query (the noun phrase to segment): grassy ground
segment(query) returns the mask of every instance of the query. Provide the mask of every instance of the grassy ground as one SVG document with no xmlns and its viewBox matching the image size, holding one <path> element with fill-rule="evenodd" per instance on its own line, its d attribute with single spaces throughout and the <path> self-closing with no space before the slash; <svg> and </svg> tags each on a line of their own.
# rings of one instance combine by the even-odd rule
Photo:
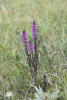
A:
<svg viewBox="0 0 67 100">
<path fill-rule="evenodd" d="M 40 85 L 42 85 L 43 81 L 43 75 L 46 74 L 49 81 L 50 78 L 52 84 L 51 85 L 50 89 L 47 89 L 47 91 L 53 91 L 53 89 L 56 89 L 56 85 L 60 91 L 60 95 L 59 100 L 61 100 L 62 96 L 64 99 L 65 100 L 67 100 L 67 95 L 66 97 L 67 91 L 67 73 L 66 75 L 67 67 L 67 1 L 65 0 L 1 0 L 0 3 L 0 100 L 5 100 L 5 96 L 6 92 L 11 91 L 13 92 L 13 99 L 11 100 L 18 100 L 22 95 L 22 90 L 24 89 L 28 97 L 31 97 L 31 92 L 30 94 L 28 93 L 29 87 L 32 81 L 30 73 L 29 66 L 27 65 L 26 58 L 23 46 L 22 47 L 21 36 L 20 34 L 23 29 L 27 29 L 26 30 L 28 34 L 29 38 L 31 38 L 32 24 L 33 20 L 36 20 L 38 27 L 39 36 L 41 40 L 43 40 L 39 48 L 39 62 L 37 80 L 37 86 Z"/>
</svg>

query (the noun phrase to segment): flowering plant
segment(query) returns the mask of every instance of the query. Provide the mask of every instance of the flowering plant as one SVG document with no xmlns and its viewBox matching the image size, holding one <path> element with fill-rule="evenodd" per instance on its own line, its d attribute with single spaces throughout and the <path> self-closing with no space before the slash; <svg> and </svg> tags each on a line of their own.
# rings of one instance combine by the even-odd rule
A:
<svg viewBox="0 0 67 100">
<path fill-rule="evenodd" d="M 24 29 L 23 31 L 21 37 L 22 35 L 22 41 L 25 48 L 25 50 L 27 57 L 27 61 L 29 65 L 31 73 L 33 80 L 35 86 L 36 82 L 36 77 L 37 73 L 38 59 L 38 54 L 37 41 L 38 38 L 36 37 L 38 36 L 37 29 L 37 25 L 35 21 L 33 21 L 32 28 L 32 29 L 33 42 L 30 40 L 28 43 L 28 39 L 26 31 Z"/>
</svg>

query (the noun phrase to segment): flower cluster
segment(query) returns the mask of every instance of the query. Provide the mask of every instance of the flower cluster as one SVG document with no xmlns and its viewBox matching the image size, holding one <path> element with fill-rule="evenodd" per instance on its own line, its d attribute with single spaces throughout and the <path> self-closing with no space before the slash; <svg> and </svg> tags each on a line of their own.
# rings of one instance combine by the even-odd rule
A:
<svg viewBox="0 0 67 100">
<path fill-rule="evenodd" d="M 32 28 L 33 39 L 37 39 L 37 25 L 35 21 L 33 21 Z"/>
<path fill-rule="evenodd" d="M 31 40 L 30 39 L 29 46 L 29 51 L 32 53 L 34 50 L 34 45 L 33 45 Z"/>
<path fill-rule="evenodd" d="M 27 35 L 25 30 L 23 30 L 22 35 L 22 39 L 24 47 L 26 44 L 27 46 Z"/>
<path fill-rule="evenodd" d="M 35 21 L 33 21 L 32 28 L 32 35 L 33 39 L 31 42 L 31 39 L 28 43 L 28 39 L 27 34 L 25 30 L 23 30 L 22 35 L 21 34 L 23 45 L 24 45 L 27 57 L 27 60 L 30 67 L 31 73 L 35 84 L 36 82 L 36 78 L 37 70 L 38 60 L 38 56 L 37 43 L 37 34 L 38 36 L 37 31 L 37 25 Z M 32 43 L 32 41 L 33 41 L 33 42 Z"/>
</svg>

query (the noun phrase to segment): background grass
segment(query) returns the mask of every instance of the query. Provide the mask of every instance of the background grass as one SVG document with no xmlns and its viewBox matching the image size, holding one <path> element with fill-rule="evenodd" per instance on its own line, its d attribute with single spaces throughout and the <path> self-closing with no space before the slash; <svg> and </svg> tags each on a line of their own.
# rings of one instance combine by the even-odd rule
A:
<svg viewBox="0 0 67 100">
<path fill-rule="evenodd" d="M 42 40 L 42 41 L 39 48 L 39 62 L 37 80 L 37 85 L 42 85 L 43 79 L 43 75 L 46 74 L 49 82 L 49 78 L 52 84 L 50 89 L 47 89 L 47 91 L 54 91 L 52 90 L 56 88 L 56 84 L 58 88 L 59 88 L 61 97 L 60 98 L 59 100 L 61 100 L 62 97 L 64 97 L 64 100 L 67 100 L 66 91 L 67 93 L 67 80 L 66 82 L 67 73 L 66 75 L 67 69 L 67 1 L 65 0 L 1 0 L 0 3 L 0 98 L 1 98 L 0 100 L 5 100 L 5 95 L 7 91 L 12 91 L 13 93 L 13 99 L 11 100 L 16 100 L 20 97 L 21 98 L 23 89 L 25 90 L 27 97 L 29 94 L 30 98 L 32 95 L 28 93 L 29 87 L 32 81 L 29 68 L 26 61 L 26 57 L 23 46 L 22 47 L 21 36 L 21 31 L 25 28 L 28 34 L 30 40 L 32 37 L 31 38 L 32 24 L 33 20 L 36 20 L 38 27 L 38 31 L 40 40 Z M 63 12 L 60 11 L 63 9 Z"/>
</svg>

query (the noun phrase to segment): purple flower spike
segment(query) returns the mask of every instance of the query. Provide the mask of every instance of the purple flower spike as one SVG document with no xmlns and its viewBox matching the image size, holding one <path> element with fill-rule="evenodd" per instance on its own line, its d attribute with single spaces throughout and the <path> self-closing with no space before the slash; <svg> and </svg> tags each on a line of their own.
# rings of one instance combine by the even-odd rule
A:
<svg viewBox="0 0 67 100">
<path fill-rule="evenodd" d="M 34 50 L 34 46 L 30 40 L 29 45 L 29 50 L 31 54 Z"/>
<path fill-rule="evenodd" d="M 24 47 L 25 46 L 27 45 L 27 35 L 25 30 L 23 30 L 22 35 L 22 39 Z"/>
<path fill-rule="evenodd" d="M 35 21 L 33 21 L 32 27 L 33 39 L 37 39 L 37 25 Z"/>
</svg>

